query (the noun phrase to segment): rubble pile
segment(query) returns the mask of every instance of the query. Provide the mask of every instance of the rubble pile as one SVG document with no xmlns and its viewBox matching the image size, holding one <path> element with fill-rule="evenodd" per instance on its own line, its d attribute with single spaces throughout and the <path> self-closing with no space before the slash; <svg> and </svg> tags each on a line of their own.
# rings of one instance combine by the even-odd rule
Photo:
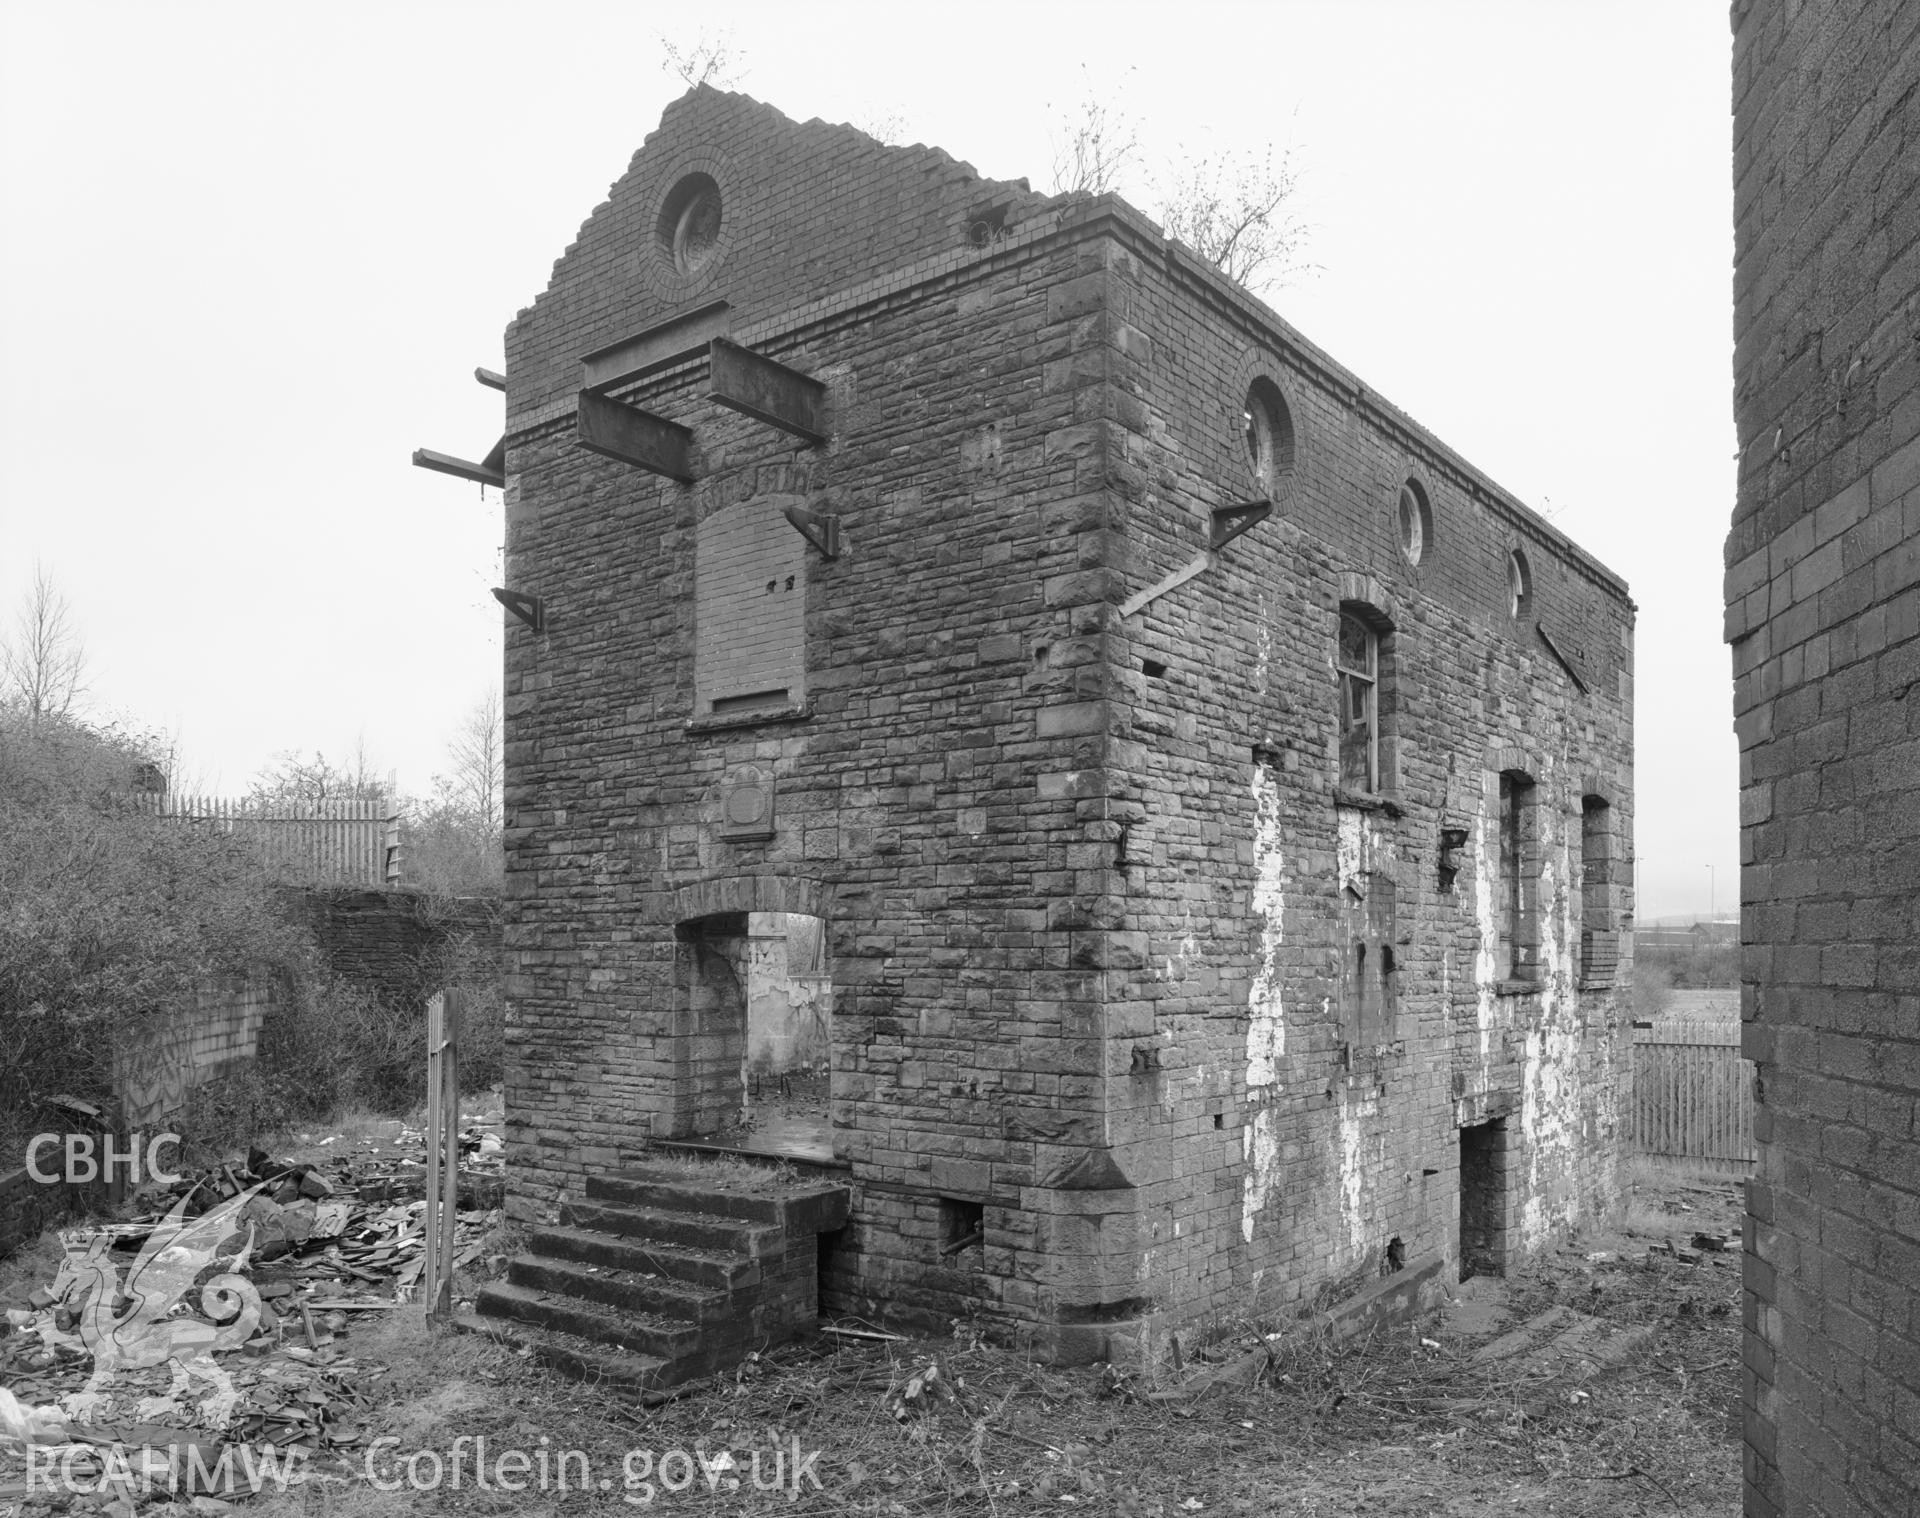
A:
<svg viewBox="0 0 1920 1518">
<path fill-rule="evenodd" d="M 65 1258 L 56 1277 L 0 1307 L 0 1500 L 20 1496 L 65 1511 L 60 1492 L 29 1482 L 26 1456 L 58 1456 L 81 1483 L 170 1462 L 176 1477 L 186 1451 L 251 1450 L 296 1453 L 307 1470 L 340 1465 L 372 1441 L 367 1422 L 382 1367 L 354 1360 L 344 1345 L 356 1320 L 418 1303 L 425 1248 L 424 1136 L 404 1128 L 389 1152 L 343 1153 L 320 1162 L 277 1159 L 254 1147 L 243 1165 L 226 1163 L 136 1195 L 130 1217 L 64 1234 Z M 498 1131 L 476 1124 L 462 1131 L 455 1269 L 481 1261 L 504 1179 Z M 251 1463 L 226 1473 L 224 1489 L 244 1488 Z"/>
</svg>

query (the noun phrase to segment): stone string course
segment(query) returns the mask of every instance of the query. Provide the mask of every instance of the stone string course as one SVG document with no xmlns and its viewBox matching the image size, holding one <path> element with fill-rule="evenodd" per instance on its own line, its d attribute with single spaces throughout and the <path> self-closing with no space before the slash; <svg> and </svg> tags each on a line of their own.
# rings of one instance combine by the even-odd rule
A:
<svg viewBox="0 0 1920 1518">
<path fill-rule="evenodd" d="M 1044 200 L 925 149 L 885 149 L 851 129 L 793 122 L 745 98 L 698 90 L 676 104 L 509 335 L 508 583 L 546 601 L 547 631 L 507 630 L 510 1206 L 531 1220 L 686 1117 L 688 1081 L 730 1034 L 701 985 L 695 919 L 749 911 L 808 910 L 827 919 L 833 979 L 833 1133 L 856 1193 L 852 1221 L 822 1259 L 826 1305 L 932 1327 L 976 1313 L 1063 1357 L 1115 1354 L 1168 1332 L 1295 1305 L 1377 1279 L 1394 1238 L 1410 1263 L 1458 1259 L 1460 1125 L 1502 1121 L 1502 1245 L 1515 1254 L 1619 1204 L 1630 934 L 1612 984 L 1582 989 L 1576 967 L 1587 890 L 1630 930 L 1632 607 L 1620 581 L 1119 200 Z M 668 366 L 617 395 L 695 429 L 700 479 L 682 487 L 581 450 L 564 420 L 580 356 L 717 297 L 760 351 L 827 383 L 834 436 L 816 449 L 704 401 L 701 365 Z M 842 556 L 805 558 L 805 716 L 694 731 L 697 555 L 703 521 L 763 503 L 766 532 L 792 533 L 773 508 L 796 500 L 841 517 Z M 1339 603 L 1357 587 L 1392 618 L 1382 645 L 1382 796 L 1338 796 L 1333 654 Z M 1240 406 L 1255 373 L 1279 385 L 1296 431 L 1295 466 L 1271 519 L 1233 542 L 1198 576 L 1124 620 L 1119 604 L 1205 550 L 1211 510 L 1253 497 Z M 1494 984 L 1498 770 L 1517 764 L 1535 780 L 1533 903 L 1546 966 L 1531 987 Z M 1399 980 L 1391 1039 L 1353 1046 L 1343 1011 L 1348 884 L 1393 880 Z M 660 272 L 654 208 L 694 162 L 723 164 L 727 250 L 689 295 Z M 721 797 L 749 768 L 773 775 L 778 819 L 771 840 L 723 840 Z M 1585 693 L 1507 600 L 1507 555 L 1521 546 L 1534 569 L 1533 615 L 1588 659 Z M 1432 498 L 1433 540 L 1418 570 L 1400 555 L 1394 508 L 1409 473 Z M 1583 882 L 1582 804 L 1607 801 L 1615 863 Z M 985 1246 L 942 1254 L 943 1199 L 983 1208 Z M 1441 822 L 1468 830 L 1452 890 L 1438 884 Z M 1006 207 L 1004 239 L 972 244 L 981 206 Z"/>
</svg>

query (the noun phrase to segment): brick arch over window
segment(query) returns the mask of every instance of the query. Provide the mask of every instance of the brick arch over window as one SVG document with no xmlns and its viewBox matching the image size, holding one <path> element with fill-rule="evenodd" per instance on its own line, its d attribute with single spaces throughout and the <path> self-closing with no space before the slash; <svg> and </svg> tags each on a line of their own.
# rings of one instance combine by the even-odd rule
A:
<svg viewBox="0 0 1920 1518">
<path fill-rule="evenodd" d="M 648 245 L 636 252 L 635 261 L 642 279 L 654 294 L 667 300 L 682 301 L 707 291 L 718 280 L 743 224 L 743 180 L 728 155 L 713 150 L 684 155 L 665 167 L 649 193 Z M 712 250 L 696 270 L 687 273 L 676 267 L 669 247 L 664 246 L 661 223 L 678 188 L 695 175 L 703 175 L 714 183 L 719 195 L 720 220 Z"/>
<path fill-rule="evenodd" d="M 1251 475 L 1242 421 L 1244 402 L 1257 382 L 1272 387 L 1285 411 L 1290 431 L 1290 456 L 1286 473 L 1286 489 L 1273 497 L 1282 506 L 1300 491 L 1310 472 L 1313 456 L 1306 415 L 1295 375 L 1276 351 L 1262 347 L 1244 349 L 1221 397 L 1230 409 L 1234 442 L 1233 459 L 1236 468 Z M 1243 476 L 1236 474 L 1225 478 L 1237 479 Z"/>
</svg>

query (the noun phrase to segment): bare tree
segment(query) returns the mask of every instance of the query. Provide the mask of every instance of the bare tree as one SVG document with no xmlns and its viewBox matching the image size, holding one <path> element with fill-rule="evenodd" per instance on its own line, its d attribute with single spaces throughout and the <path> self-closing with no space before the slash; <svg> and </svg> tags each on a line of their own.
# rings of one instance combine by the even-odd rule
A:
<svg viewBox="0 0 1920 1518">
<path fill-rule="evenodd" d="M 1138 162 L 1140 148 L 1138 124 L 1123 102 L 1121 87 L 1116 87 L 1106 99 L 1096 91 L 1083 65 L 1083 96 L 1078 106 L 1064 113 L 1053 136 L 1052 194 L 1104 194 L 1122 188 L 1122 182 Z"/>
<path fill-rule="evenodd" d="M 721 89 L 733 89 L 746 75 L 745 52 L 728 31 L 723 30 L 710 36 L 703 27 L 690 42 L 677 42 L 661 34 L 660 41 L 664 54 L 662 70 L 680 77 L 690 89 L 706 85 Z"/>
<path fill-rule="evenodd" d="M 391 786 L 375 769 L 363 739 L 356 739 L 354 750 L 339 764 L 315 750 L 309 759 L 293 749 L 281 752 L 253 778 L 247 793 L 247 801 L 257 807 L 284 805 L 312 807 L 333 801 L 375 801 L 389 799 Z"/>
<path fill-rule="evenodd" d="M 87 688 L 85 649 L 71 618 L 70 607 L 43 566 L 36 564 L 26 601 L 17 615 L 15 639 L 0 645 L 0 697 L 24 711 L 31 722 L 68 717 Z"/>
<path fill-rule="evenodd" d="M 435 776 L 436 804 L 472 820 L 477 826 L 490 830 L 500 827 L 503 774 L 503 743 L 500 702 L 497 692 L 490 691 L 466 714 L 449 745 L 450 773 Z"/>
<path fill-rule="evenodd" d="M 1214 153 L 1184 162 L 1170 171 L 1156 212 L 1166 232 L 1221 269 L 1230 278 L 1255 291 L 1285 283 L 1307 268 L 1301 258 L 1308 230 L 1288 205 L 1299 181 L 1290 152 L 1278 155 L 1270 143 L 1263 150 Z"/>
<path fill-rule="evenodd" d="M 503 743 L 498 692 L 489 692 L 463 719 L 448 746 L 449 771 L 435 776 L 432 799 L 408 806 L 403 821 L 402 862 L 408 884 L 445 896 L 499 895 L 504 869 L 502 826 Z"/>
</svg>

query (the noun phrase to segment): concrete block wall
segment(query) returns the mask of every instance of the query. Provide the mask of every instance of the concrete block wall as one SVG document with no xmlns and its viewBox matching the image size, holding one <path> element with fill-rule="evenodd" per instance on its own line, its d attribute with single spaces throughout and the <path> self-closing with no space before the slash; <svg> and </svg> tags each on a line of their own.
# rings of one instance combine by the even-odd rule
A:
<svg viewBox="0 0 1920 1518">
<path fill-rule="evenodd" d="M 1754 1063 L 1758 1171 L 1748 1190 L 1744 1390 L 1746 1514 L 1913 1518 L 1920 1508 L 1920 952 L 1915 949 L 1920 843 L 1913 686 L 1920 677 L 1920 11 L 1897 0 L 1842 0 L 1830 5 L 1744 0 L 1733 6 L 1735 405 L 1740 451 L 1738 494 L 1726 549 L 1725 601 L 1741 767 L 1743 1051 Z"/>
<path fill-rule="evenodd" d="M 508 581 L 547 602 L 546 632 L 507 629 L 509 1158 L 516 1215 L 536 1217 L 590 1175 L 692 1120 L 687 1082 L 730 1048 L 725 997 L 702 975 L 701 941 L 757 911 L 826 918 L 833 980 L 833 1138 L 856 1186 L 855 1210 L 824 1275 L 839 1300 L 932 1323 L 978 1313 L 1027 1328 L 1059 1355 L 1107 1354 L 1167 1329 L 1333 1291 L 1379 1273 L 1387 1245 L 1454 1262 L 1460 1125 L 1507 1118 L 1514 1181 L 1499 1210 L 1523 1246 L 1611 1209 L 1627 1070 L 1616 1038 L 1624 986 L 1580 987 L 1582 799 L 1603 795 L 1631 837 L 1631 608 L 1621 583 L 1241 292 L 1174 249 L 1117 199 L 1043 201 L 924 149 L 885 150 L 845 128 L 793 124 L 754 102 L 701 90 L 677 103 L 509 337 Z M 572 436 L 580 358 L 720 298 L 738 341 L 826 383 L 833 438 L 815 449 L 707 402 L 700 360 L 666 362 L 616 395 L 694 429 L 699 480 L 682 486 L 582 451 Z M 702 526 L 721 512 L 793 504 L 841 517 L 841 556 L 805 556 L 805 707 L 721 721 L 696 705 Z M 1241 402 L 1261 373 L 1283 392 L 1298 435 L 1281 509 L 1193 580 L 1129 618 L 1121 604 L 1205 547 L 1209 508 L 1247 498 Z M 1363 600 L 1382 617 L 1382 795 L 1338 794 L 1332 647 L 1340 602 Z M 1349 885 L 1390 881 L 1402 954 L 1393 1038 L 1357 1047 L 1334 1000 Z M 1530 867 L 1544 964 L 1526 986 L 1496 985 L 1489 853 L 1502 769 L 1533 778 Z M 720 254 L 686 278 L 660 244 L 658 207 L 691 172 L 713 175 L 724 197 Z M 1435 541 L 1417 573 L 1400 558 L 1391 513 L 1409 470 L 1431 498 Z M 750 783 L 771 807 L 771 837 L 726 837 L 727 797 Z M 1506 555 L 1523 545 L 1535 576 L 1526 618 L 1508 616 Z M 1466 834 L 1452 890 L 1439 888 L 1441 822 Z M 1584 692 L 1532 628 L 1539 619 L 1577 656 Z M 946 1254 L 954 1221 L 979 1213 L 984 1243 Z"/>
<path fill-rule="evenodd" d="M 202 987 L 192 1008 L 171 1014 L 157 1014 L 121 1031 L 112 1057 L 114 1094 L 120 1107 L 124 1131 L 154 1135 L 197 1087 L 256 1057 L 259 1032 L 272 998 L 272 986 L 265 980 Z"/>
</svg>

